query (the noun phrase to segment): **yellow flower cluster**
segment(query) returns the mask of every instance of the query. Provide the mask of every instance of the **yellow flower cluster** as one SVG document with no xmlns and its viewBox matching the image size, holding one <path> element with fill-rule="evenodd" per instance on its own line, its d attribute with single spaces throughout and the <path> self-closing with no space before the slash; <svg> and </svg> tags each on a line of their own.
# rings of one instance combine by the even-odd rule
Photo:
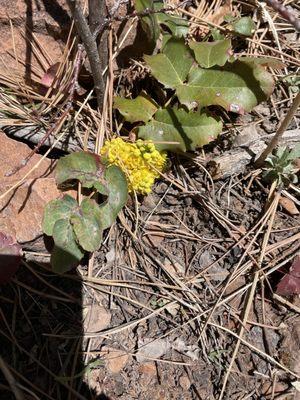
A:
<svg viewBox="0 0 300 400">
<path fill-rule="evenodd" d="M 139 139 L 134 143 L 125 142 L 122 138 L 116 138 L 106 142 L 101 150 L 101 154 L 107 159 L 108 163 L 119 166 L 124 172 L 127 178 L 129 192 L 135 192 L 143 194 L 147 194 L 151 192 L 152 185 L 154 184 L 155 179 L 159 177 L 159 171 L 162 171 L 165 165 L 167 156 L 165 152 L 159 152 L 155 147 L 152 141 L 144 141 Z"/>
</svg>

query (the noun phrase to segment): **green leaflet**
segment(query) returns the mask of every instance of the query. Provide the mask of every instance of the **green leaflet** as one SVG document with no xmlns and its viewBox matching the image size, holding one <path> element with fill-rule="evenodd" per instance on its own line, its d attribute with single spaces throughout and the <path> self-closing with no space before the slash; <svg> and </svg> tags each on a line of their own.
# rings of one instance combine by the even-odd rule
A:
<svg viewBox="0 0 300 400">
<path fill-rule="evenodd" d="M 194 150 L 198 147 L 201 147 L 213 140 L 220 134 L 222 127 L 221 121 L 210 116 L 205 112 L 188 112 L 182 109 L 177 110 L 176 108 L 168 108 L 160 110 L 155 114 L 154 119 L 144 126 L 139 128 L 139 137 L 140 137 L 146 140 L 153 140 L 156 146 L 159 150 L 180 151 Z"/>
<path fill-rule="evenodd" d="M 134 99 L 128 99 L 120 97 L 114 97 L 114 108 L 118 109 L 125 119 L 127 121 L 132 123 L 140 121 L 146 122 L 150 120 L 155 112 L 158 110 L 158 106 L 154 100 L 149 96 L 143 92 Z"/>
<path fill-rule="evenodd" d="M 228 38 L 224 40 L 220 40 L 212 42 L 190 42 L 189 47 L 194 51 L 196 60 L 202 68 L 210 68 L 216 65 L 221 66 L 225 65 L 228 60 L 230 56 L 231 42 Z"/>
<path fill-rule="evenodd" d="M 205 69 L 194 67 L 190 72 L 187 83 L 177 86 L 176 92 L 180 102 L 190 108 L 197 106 L 202 107 L 213 105 L 219 105 L 229 111 L 242 114 L 246 111 L 250 111 L 260 102 L 266 100 L 273 90 L 274 84 L 272 76 L 261 66 L 251 61 L 246 61 L 238 60 L 232 63 L 228 63 L 223 67 L 214 67 L 210 69 Z"/>
<path fill-rule="evenodd" d="M 167 88 L 174 88 L 184 83 L 193 63 L 193 59 L 191 51 L 185 44 L 183 39 L 171 38 L 173 39 L 168 40 L 164 48 L 162 53 L 150 56 L 143 56 L 150 68 L 153 76 Z"/>
</svg>

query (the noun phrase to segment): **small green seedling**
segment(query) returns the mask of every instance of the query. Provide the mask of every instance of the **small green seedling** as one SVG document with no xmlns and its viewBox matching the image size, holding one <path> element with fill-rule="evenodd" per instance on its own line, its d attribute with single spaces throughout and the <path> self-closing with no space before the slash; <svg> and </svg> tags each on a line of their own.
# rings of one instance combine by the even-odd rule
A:
<svg viewBox="0 0 300 400">
<path fill-rule="evenodd" d="M 291 150 L 286 147 L 280 147 L 276 150 L 274 154 L 270 156 L 266 159 L 266 165 L 263 169 L 263 178 L 267 181 L 272 182 L 277 181 L 278 186 L 289 186 L 290 183 L 297 183 L 298 181 L 297 173 L 298 169 L 295 165 L 294 161 L 300 157 L 300 143 Z"/>
</svg>

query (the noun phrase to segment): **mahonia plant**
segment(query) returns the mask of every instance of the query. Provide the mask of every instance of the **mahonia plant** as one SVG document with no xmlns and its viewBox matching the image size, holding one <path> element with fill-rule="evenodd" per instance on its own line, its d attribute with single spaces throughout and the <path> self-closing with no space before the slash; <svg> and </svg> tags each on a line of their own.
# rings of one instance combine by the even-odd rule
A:
<svg viewBox="0 0 300 400">
<path fill-rule="evenodd" d="M 42 227 L 45 234 L 54 238 L 54 248 L 51 255 L 51 265 L 55 272 L 63 273 L 78 265 L 83 256 L 85 251 L 90 252 L 97 250 L 101 244 L 103 231 L 112 225 L 121 209 L 126 204 L 128 192 L 126 176 L 118 166 L 105 164 L 99 155 L 81 151 L 71 154 L 59 159 L 56 169 L 56 181 L 59 188 L 65 188 L 80 181 L 82 188 L 91 192 L 80 204 L 70 195 L 66 195 L 62 198 L 51 201 L 45 207 Z M 90 197 L 94 193 L 101 195 L 104 200 L 100 205 L 95 199 Z"/>
<path fill-rule="evenodd" d="M 161 43 L 161 47 L 157 54 L 144 56 L 145 63 L 157 82 L 163 104 L 159 104 L 143 91 L 134 99 L 115 97 L 114 106 L 137 133 L 139 139 L 135 142 L 126 142 L 121 137 L 105 142 L 100 155 L 83 152 L 74 153 L 59 159 L 56 170 L 56 179 L 59 187 L 80 181 L 82 189 L 90 191 L 80 204 L 72 197 L 68 195 L 50 202 L 45 209 L 43 224 L 44 233 L 53 237 L 54 247 L 51 257 L 51 263 L 54 271 L 62 273 L 76 266 L 86 253 L 97 250 L 101 244 L 103 231 L 112 225 L 127 199 L 128 193 L 135 192 L 144 195 L 150 193 L 153 184 L 166 167 L 167 151 L 176 152 L 192 151 L 213 141 L 222 132 L 222 121 L 216 114 L 217 107 L 221 107 L 230 112 L 241 114 L 251 111 L 258 103 L 268 98 L 274 89 L 274 80 L 265 67 L 282 67 L 276 60 L 234 56 L 230 36 L 236 33 L 243 37 L 252 34 L 254 24 L 248 19 L 229 19 L 227 28 L 230 33 L 227 38 L 215 31 L 210 32 L 214 41 L 199 42 L 188 40 L 189 22 L 182 18 L 162 12 L 163 3 L 150 0 L 135 0 L 136 11 L 140 13 L 142 26 L 149 38 L 154 44 Z M 99 196 L 103 199 L 103 203 L 98 203 Z M 214 106 L 213 113 L 208 107 Z"/>
<path fill-rule="evenodd" d="M 51 256 L 51 264 L 54 271 L 60 273 L 67 271 L 78 265 L 85 252 L 93 252 L 100 247 L 104 230 L 110 227 L 115 220 L 119 212 L 125 204 L 129 193 L 135 192 L 144 195 L 150 193 L 155 180 L 165 168 L 167 156 L 166 152 L 157 150 L 152 141 L 138 140 L 134 143 L 125 141 L 121 138 L 115 138 L 105 142 L 100 155 L 84 152 L 73 153 L 62 158 L 58 161 L 56 169 L 56 181 L 59 188 L 63 189 L 80 182 L 83 189 L 88 190 L 88 196 L 79 204 L 71 195 L 65 195 L 60 199 L 53 200 L 45 206 L 43 221 L 43 230 L 46 235 L 53 237 L 54 247 Z M 93 198 L 93 194 L 101 195 L 104 201 L 100 204 Z"/>
<path fill-rule="evenodd" d="M 159 104 L 147 94 L 143 92 L 134 99 L 115 97 L 114 106 L 128 122 L 133 124 L 139 138 L 153 141 L 158 150 L 164 150 L 177 152 L 194 151 L 197 147 L 201 147 L 215 139 L 222 132 L 222 123 L 220 118 L 210 112 L 208 107 L 213 106 L 221 107 L 230 112 L 241 114 L 251 111 L 255 106 L 269 97 L 274 90 L 274 81 L 272 76 L 265 68 L 269 66 L 281 68 L 283 66 L 277 60 L 252 57 L 238 57 L 234 55 L 230 37 L 224 38 L 219 40 L 198 42 L 186 39 L 188 28 L 185 24 L 186 20 L 178 18 L 173 19 L 165 14 L 155 11 L 163 9 L 163 3 L 150 0 L 135 0 L 135 7 L 138 12 L 152 10 L 150 14 L 142 17 L 142 26 L 151 40 L 156 41 L 161 33 L 161 48 L 158 54 L 144 56 L 145 61 L 152 75 L 163 87 L 167 105 Z M 242 18 L 238 20 L 230 20 L 231 35 L 237 33 L 242 36 L 247 36 L 253 31 L 254 25 L 248 18 Z"/>
</svg>

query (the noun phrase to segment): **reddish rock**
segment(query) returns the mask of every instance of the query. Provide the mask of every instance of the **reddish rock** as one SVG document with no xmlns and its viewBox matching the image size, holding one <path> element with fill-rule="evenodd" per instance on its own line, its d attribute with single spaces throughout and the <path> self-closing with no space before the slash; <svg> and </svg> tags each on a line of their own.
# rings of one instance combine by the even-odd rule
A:
<svg viewBox="0 0 300 400">
<path fill-rule="evenodd" d="M 46 159 L 41 161 L 40 165 L 35 169 L 21 185 L 4 196 L 7 190 L 20 181 L 20 180 L 29 170 L 41 160 L 41 155 L 34 155 L 28 164 L 22 169 L 12 176 L 5 176 L 6 173 L 19 165 L 21 160 L 29 154 L 30 149 L 26 144 L 12 140 L 0 131 L 0 215 L 0 232 L 13 236 L 20 243 L 31 242 L 42 236 L 41 223 L 45 204 L 51 200 L 62 196 L 56 186 L 53 174 L 54 163 L 50 160 Z"/>
<path fill-rule="evenodd" d="M 21 0 L 12 1 L 10 0 L 0 0 L 0 33 L 1 37 L 0 48 L 0 54 L 2 62 L 2 72 L 8 74 L 17 74 L 22 76 L 26 75 L 26 79 L 33 79 L 37 80 L 37 75 L 41 77 L 46 68 L 52 64 L 60 60 L 63 51 L 64 43 L 68 33 L 70 25 L 70 17 L 68 13 L 68 8 L 65 0 L 56 0 L 58 1 L 46 0 L 41 2 Z M 8 22 L 9 17 L 13 29 Z"/>
</svg>

